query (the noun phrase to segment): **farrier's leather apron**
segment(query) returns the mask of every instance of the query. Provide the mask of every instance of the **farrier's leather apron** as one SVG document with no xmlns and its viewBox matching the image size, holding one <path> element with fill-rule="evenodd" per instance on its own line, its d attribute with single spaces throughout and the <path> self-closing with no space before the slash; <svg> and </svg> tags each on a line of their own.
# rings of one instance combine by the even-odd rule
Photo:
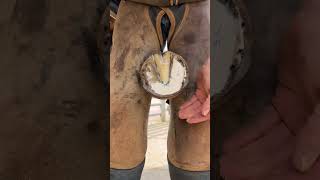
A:
<svg viewBox="0 0 320 180">
<path fill-rule="evenodd" d="M 146 4 L 154 6 L 164 7 L 169 6 L 175 6 L 186 3 L 190 3 L 194 2 L 205 1 L 203 0 L 127 0 L 130 1 L 140 3 Z"/>
<path fill-rule="evenodd" d="M 177 53 L 185 59 L 188 66 L 189 78 L 189 82 L 184 91 L 170 101 L 171 109 L 171 118 L 168 136 L 168 160 L 175 166 L 188 171 L 206 171 L 210 170 L 210 120 L 196 125 L 189 125 L 178 117 L 179 108 L 183 102 L 187 101 L 195 93 L 196 87 L 196 79 L 200 68 L 209 57 L 210 33 L 209 13 L 210 1 L 206 0 L 195 3 L 186 3 L 179 6 L 162 7 L 143 4 L 130 1 L 121 1 L 118 12 L 113 34 L 113 40 L 112 49 L 110 57 L 110 104 L 113 104 L 110 108 L 110 167 L 116 169 L 130 169 L 136 167 L 144 160 L 147 146 L 147 123 L 151 97 L 141 86 L 139 76 L 140 69 L 145 60 L 153 54 L 159 53 L 163 48 L 163 38 L 159 38 L 163 32 L 159 26 L 157 19 L 166 16 L 170 20 L 170 24 L 167 41 L 168 45 L 168 50 Z"/>
<path fill-rule="evenodd" d="M 175 33 L 176 33 L 178 28 L 182 21 L 186 8 L 185 6 L 174 6 L 166 7 L 150 6 L 149 12 L 148 14 L 156 32 L 159 41 L 160 47 L 159 51 L 143 60 L 145 61 L 140 70 L 140 77 L 142 84 L 143 88 L 153 96 L 160 99 L 171 99 L 179 95 L 188 84 L 188 67 L 186 61 L 183 56 L 175 52 L 171 52 L 170 45 Z"/>
</svg>

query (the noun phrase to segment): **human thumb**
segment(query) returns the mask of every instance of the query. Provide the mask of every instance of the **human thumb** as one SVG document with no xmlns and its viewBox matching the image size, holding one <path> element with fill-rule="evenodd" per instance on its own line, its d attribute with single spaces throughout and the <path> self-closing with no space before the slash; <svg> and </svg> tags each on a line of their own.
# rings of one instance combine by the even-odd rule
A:
<svg viewBox="0 0 320 180">
<path fill-rule="evenodd" d="M 315 110 L 299 133 L 297 137 L 296 148 L 294 152 L 293 159 L 293 163 L 295 168 L 299 171 L 303 173 L 309 170 L 317 160 L 319 158 L 320 152 L 320 104 L 318 104 L 315 109 Z"/>
</svg>

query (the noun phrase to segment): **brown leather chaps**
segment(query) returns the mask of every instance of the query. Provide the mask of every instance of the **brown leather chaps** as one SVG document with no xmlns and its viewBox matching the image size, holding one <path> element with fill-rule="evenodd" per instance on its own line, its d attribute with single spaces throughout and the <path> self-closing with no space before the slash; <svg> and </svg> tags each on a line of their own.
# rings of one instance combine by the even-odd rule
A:
<svg viewBox="0 0 320 180">
<path fill-rule="evenodd" d="M 190 125 L 183 120 L 179 119 L 177 114 L 180 105 L 190 98 L 194 93 L 196 89 L 196 82 L 197 74 L 202 64 L 206 61 L 209 56 L 210 31 L 209 14 L 209 1 L 204 1 L 193 3 L 188 3 L 170 8 L 161 8 L 128 1 L 122 1 L 119 8 L 114 28 L 110 67 L 110 92 L 111 104 L 110 111 L 111 115 L 110 124 L 110 146 L 111 168 L 120 169 L 129 169 L 135 167 L 144 160 L 147 146 L 147 121 L 151 97 L 142 87 L 139 82 L 139 71 L 141 66 L 145 59 L 154 53 L 158 53 L 163 45 L 164 40 L 157 26 L 157 20 L 166 14 L 170 21 L 170 28 L 168 38 L 168 49 L 180 55 L 186 59 L 189 69 L 190 82 L 182 94 L 170 100 L 171 110 L 171 118 L 168 139 L 168 159 L 174 165 L 185 170 L 196 171 L 204 171 L 210 169 L 210 121 L 194 125 Z M 153 12 L 152 8 L 159 8 Z"/>
</svg>

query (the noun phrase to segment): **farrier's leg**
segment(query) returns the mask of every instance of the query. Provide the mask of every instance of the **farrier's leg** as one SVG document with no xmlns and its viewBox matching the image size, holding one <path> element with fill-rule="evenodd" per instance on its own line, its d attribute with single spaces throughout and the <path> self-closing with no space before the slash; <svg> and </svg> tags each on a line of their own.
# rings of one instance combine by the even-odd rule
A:
<svg viewBox="0 0 320 180">
<path fill-rule="evenodd" d="M 196 89 L 196 79 L 201 66 L 206 61 L 209 56 L 210 36 L 210 1 L 202 1 L 204 2 L 186 4 L 186 9 L 184 17 L 181 23 L 177 28 L 169 47 L 170 50 L 179 54 L 186 59 L 188 64 L 190 73 L 189 72 L 190 81 L 185 91 L 176 98 L 172 99 L 171 104 L 172 111 L 171 116 L 172 116 L 168 139 L 168 155 L 171 178 L 174 180 L 178 179 L 189 180 L 203 180 L 210 179 L 210 121 L 205 122 L 198 124 L 189 124 L 184 120 L 179 119 L 178 114 L 180 105 L 190 98 L 194 93 Z"/>
<path fill-rule="evenodd" d="M 121 1 L 114 29 L 112 50 L 111 51 L 110 74 L 110 112 L 111 116 L 110 121 L 110 155 L 111 179 L 114 180 L 122 179 L 131 180 L 140 178 L 147 145 L 147 121 L 149 108 L 151 97 L 139 84 L 139 72 L 141 65 L 146 58 L 152 54 L 160 50 L 158 39 L 149 17 L 148 10 L 148 6 L 143 5 L 126 1 Z M 133 177 L 124 177 L 126 174 L 137 174 Z"/>
</svg>

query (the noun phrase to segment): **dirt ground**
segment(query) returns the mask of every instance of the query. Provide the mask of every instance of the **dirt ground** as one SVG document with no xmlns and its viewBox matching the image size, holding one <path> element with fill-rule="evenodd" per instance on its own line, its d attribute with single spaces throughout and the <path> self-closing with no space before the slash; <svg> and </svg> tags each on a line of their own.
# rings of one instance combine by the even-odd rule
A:
<svg viewBox="0 0 320 180">
<path fill-rule="evenodd" d="M 146 156 L 146 160 L 144 169 L 142 175 L 141 180 L 170 180 L 168 165 L 167 160 L 167 140 L 169 124 L 169 119 L 167 115 L 167 121 L 163 122 L 162 122 L 159 116 L 154 116 L 156 117 L 151 117 L 149 118 L 148 127 L 148 146 Z"/>
<path fill-rule="evenodd" d="M 20 0 L 0 0 L 0 80 L 1 84 L 0 91 L 0 111 L 1 115 L 0 128 L 0 180 L 71 180 L 106 179 L 106 157 L 104 141 L 105 113 L 105 102 L 102 71 L 96 53 L 96 30 L 100 15 L 106 6 L 106 0 L 94 0 L 90 1 L 84 0 L 34 0 L 30 1 Z"/>
</svg>

